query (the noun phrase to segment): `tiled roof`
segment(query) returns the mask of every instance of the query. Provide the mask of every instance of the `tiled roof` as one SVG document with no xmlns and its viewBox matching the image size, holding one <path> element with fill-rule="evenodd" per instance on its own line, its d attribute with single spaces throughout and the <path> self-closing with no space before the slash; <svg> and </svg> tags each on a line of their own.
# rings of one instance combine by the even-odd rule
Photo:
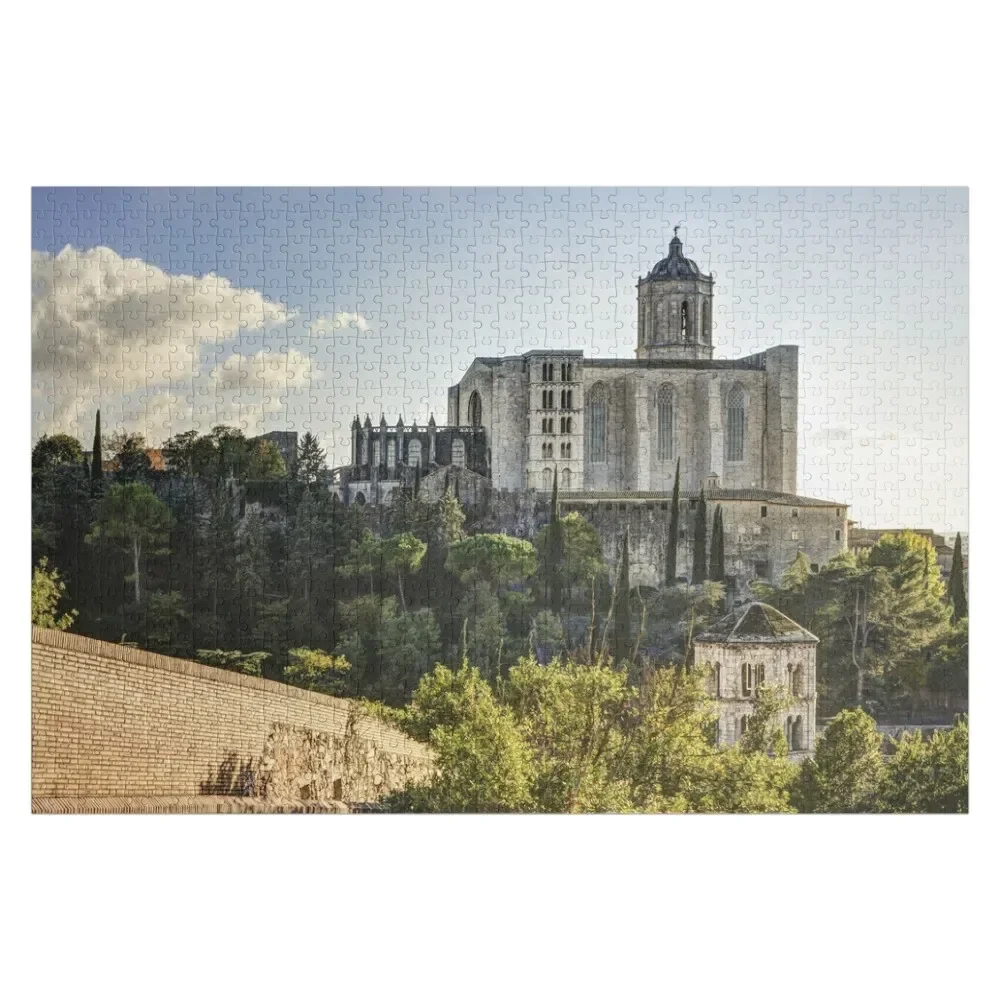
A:
<svg viewBox="0 0 1000 1000">
<path fill-rule="evenodd" d="M 699 642 L 759 642 L 786 643 L 819 642 L 818 638 L 778 610 L 761 602 L 751 602 L 735 608 L 714 625 L 696 637 Z"/>
</svg>

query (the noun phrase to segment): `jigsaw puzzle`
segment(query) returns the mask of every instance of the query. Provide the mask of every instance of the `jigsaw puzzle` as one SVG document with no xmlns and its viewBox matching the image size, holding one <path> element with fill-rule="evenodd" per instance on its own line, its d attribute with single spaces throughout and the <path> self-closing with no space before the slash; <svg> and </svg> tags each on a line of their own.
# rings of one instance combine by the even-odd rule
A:
<svg viewBox="0 0 1000 1000">
<path fill-rule="evenodd" d="M 34 812 L 963 812 L 968 802 L 968 192 L 966 188 L 36 189 L 32 195 L 32 791 Z"/>
</svg>

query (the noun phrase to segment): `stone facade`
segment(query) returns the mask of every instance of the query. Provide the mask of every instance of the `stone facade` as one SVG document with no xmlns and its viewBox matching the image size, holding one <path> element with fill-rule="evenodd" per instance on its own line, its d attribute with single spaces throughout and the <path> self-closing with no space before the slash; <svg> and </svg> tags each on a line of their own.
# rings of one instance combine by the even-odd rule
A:
<svg viewBox="0 0 1000 1000">
<path fill-rule="evenodd" d="M 434 765 L 431 750 L 364 712 L 358 704 L 262 679 L 63 632 L 36 628 L 32 629 L 32 800 L 54 800 L 175 798 L 186 802 L 191 796 L 248 797 L 281 803 L 349 801 L 370 802 L 410 780 L 421 781 Z"/>
<path fill-rule="evenodd" d="M 811 753 L 814 749 L 816 730 L 816 649 L 819 639 L 768 604 L 752 602 L 737 607 L 710 629 L 696 637 L 694 647 L 695 662 L 709 667 L 711 692 L 716 701 L 719 719 L 718 738 L 720 743 L 735 744 L 743 734 L 754 709 L 756 689 L 765 684 L 780 689 L 786 702 L 781 712 L 781 722 L 791 752 Z"/>
</svg>

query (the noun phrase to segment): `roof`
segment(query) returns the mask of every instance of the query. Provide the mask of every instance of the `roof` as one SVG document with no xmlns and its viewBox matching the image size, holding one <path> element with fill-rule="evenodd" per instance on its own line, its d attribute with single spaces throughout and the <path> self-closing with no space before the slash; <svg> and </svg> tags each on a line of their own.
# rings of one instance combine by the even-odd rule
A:
<svg viewBox="0 0 1000 1000">
<path fill-rule="evenodd" d="M 696 637 L 696 642 L 796 643 L 820 641 L 816 636 L 770 605 L 760 602 L 751 602 L 735 608 L 714 625 Z"/>
<path fill-rule="evenodd" d="M 675 227 L 675 234 L 669 245 L 669 252 L 667 257 L 659 261 L 648 274 L 644 280 L 688 279 L 704 277 L 695 263 L 683 255 L 683 248 L 681 240 L 676 234 L 679 227 Z"/>
<path fill-rule="evenodd" d="M 746 501 L 761 502 L 798 507 L 841 507 L 846 508 L 849 504 L 824 500 L 770 490 L 751 488 L 747 489 L 727 489 L 705 490 L 705 501 Z M 560 498 L 567 501 L 638 501 L 647 500 L 670 501 L 672 494 L 671 490 L 659 491 L 588 491 L 560 490 Z M 700 492 L 681 493 L 681 500 L 697 500 L 701 496 Z"/>
</svg>

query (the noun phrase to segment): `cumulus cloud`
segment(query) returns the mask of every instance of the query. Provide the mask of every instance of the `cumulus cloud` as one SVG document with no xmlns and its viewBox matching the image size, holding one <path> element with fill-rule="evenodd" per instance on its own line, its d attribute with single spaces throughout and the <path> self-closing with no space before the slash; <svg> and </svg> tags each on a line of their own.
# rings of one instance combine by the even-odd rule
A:
<svg viewBox="0 0 1000 1000">
<path fill-rule="evenodd" d="M 232 354 L 209 371 L 207 379 L 199 379 L 201 404 L 196 415 L 196 422 L 201 430 L 222 423 L 240 427 L 247 433 L 256 434 L 267 429 L 268 418 L 288 407 L 290 401 L 308 392 L 311 375 L 311 360 L 295 349 L 281 349 L 273 351 L 261 350 L 252 355 Z"/>
<path fill-rule="evenodd" d="M 283 304 L 266 299 L 258 290 L 241 288 L 216 274 L 197 276 L 169 273 L 139 258 L 124 258 L 106 246 L 82 250 L 67 246 L 60 253 L 32 252 L 32 356 L 36 422 L 42 431 L 78 432 L 77 418 L 108 402 L 121 409 L 122 415 L 146 413 L 152 398 L 158 401 L 154 409 L 162 411 L 165 401 L 190 402 L 203 344 L 215 343 L 282 324 L 293 316 Z M 275 363 L 251 365 L 251 384 L 261 384 L 260 372 L 273 370 Z M 292 363 L 293 378 L 302 366 Z"/>
<path fill-rule="evenodd" d="M 331 314 L 324 314 L 313 319 L 308 323 L 310 331 L 314 334 L 334 333 L 345 330 L 356 330 L 363 333 L 370 328 L 363 314 L 355 312 L 338 311 Z"/>
</svg>

